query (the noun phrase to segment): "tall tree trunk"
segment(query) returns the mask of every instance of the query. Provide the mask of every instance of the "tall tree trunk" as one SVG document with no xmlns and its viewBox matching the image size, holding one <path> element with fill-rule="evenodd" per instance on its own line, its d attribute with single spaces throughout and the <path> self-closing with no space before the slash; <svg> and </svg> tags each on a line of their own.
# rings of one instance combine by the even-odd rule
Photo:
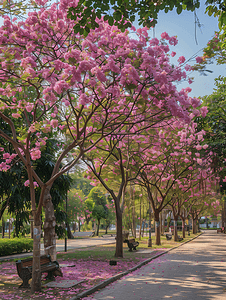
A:
<svg viewBox="0 0 226 300">
<path fill-rule="evenodd" d="M 78 232 L 80 232 L 81 231 L 81 227 L 80 220 L 78 220 Z"/>
<path fill-rule="evenodd" d="M 108 232 L 109 225 L 110 224 L 106 225 L 105 232 L 106 235 Z"/>
<path fill-rule="evenodd" d="M 98 219 L 97 226 L 97 234 L 95 235 L 99 236 L 99 231 L 100 223 L 100 219 Z"/>
<path fill-rule="evenodd" d="M 177 241 L 178 240 L 177 227 L 178 216 L 174 216 L 174 241 Z"/>
<path fill-rule="evenodd" d="M 41 221 L 40 214 L 37 218 L 37 216 L 34 216 L 34 223 L 33 242 L 33 258 L 32 275 L 31 292 L 33 293 L 36 291 L 40 291 L 41 289 L 41 276 L 40 257 L 40 250 L 41 230 Z"/>
<path fill-rule="evenodd" d="M 76 222 L 73 222 L 73 230 L 75 234 L 76 231 Z"/>
<path fill-rule="evenodd" d="M 185 238 L 185 218 L 182 218 L 181 216 L 182 222 L 182 230 L 183 238 Z"/>
<path fill-rule="evenodd" d="M 171 221 L 171 216 L 170 214 L 167 218 L 167 225 L 166 232 L 169 232 L 169 229 Z"/>
<path fill-rule="evenodd" d="M 194 218 L 192 216 L 192 233 L 195 234 L 196 234 L 196 223 Z"/>
<path fill-rule="evenodd" d="M 156 245 L 161 245 L 161 240 L 160 225 L 160 220 L 159 211 L 155 211 L 155 229 L 156 241 Z"/>
<path fill-rule="evenodd" d="M 122 227 L 122 212 L 118 209 L 116 207 L 116 248 L 115 257 L 123 257 L 123 244 Z"/>
<path fill-rule="evenodd" d="M 143 224 L 142 233 L 142 237 L 144 237 L 144 232 L 146 225 L 145 227 L 146 223 L 146 219 L 143 219 L 142 224 Z M 146 234 L 147 236 L 147 231 Z"/>
<path fill-rule="evenodd" d="M 45 212 L 45 217 L 44 228 L 44 244 L 45 254 L 51 256 L 52 261 L 56 261 L 56 239 L 55 226 L 56 224 L 54 212 L 54 208 L 49 191 L 50 190 L 46 188 L 44 196 L 43 205 Z"/>
<path fill-rule="evenodd" d="M 136 221 L 135 212 L 135 208 L 133 205 L 132 214 L 132 222 L 133 220 L 132 224 L 133 230 L 133 235 L 135 239 L 136 237 Z"/>
<path fill-rule="evenodd" d="M 9 240 L 11 236 L 11 218 L 9 218 Z"/>
<path fill-rule="evenodd" d="M 5 221 L 3 216 L 2 218 L 2 238 L 6 237 L 5 236 Z"/>
<path fill-rule="evenodd" d="M 71 231 L 71 230 L 70 226 L 68 222 L 66 222 L 67 231 L 67 235 L 68 239 L 74 239 L 74 237 Z"/>
<path fill-rule="evenodd" d="M 200 230 L 199 225 L 199 219 L 198 216 L 195 220 L 196 224 L 196 233 L 199 232 L 199 228 Z"/>
<path fill-rule="evenodd" d="M 141 240 L 141 236 L 142 226 L 142 221 L 141 208 L 142 207 L 141 204 L 141 197 L 140 199 L 140 222 L 139 235 L 139 240 Z"/>
</svg>

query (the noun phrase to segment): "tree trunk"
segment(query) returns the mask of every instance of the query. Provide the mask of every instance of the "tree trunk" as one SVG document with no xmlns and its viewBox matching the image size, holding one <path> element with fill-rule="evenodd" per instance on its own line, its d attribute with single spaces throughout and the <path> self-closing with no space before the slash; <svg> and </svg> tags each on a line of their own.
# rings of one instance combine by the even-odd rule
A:
<svg viewBox="0 0 226 300">
<path fill-rule="evenodd" d="M 146 219 L 143 219 L 142 225 L 143 223 L 142 233 L 142 237 L 144 237 L 144 232 L 146 225 L 145 227 L 146 223 Z M 147 236 L 147 232 L 146 230 L 146 234 Z"/>
<path fill-rule="evenodd" d="M 33 293 L 36 291 L 40 291 L 41 289 L 41 278 L 40 259 L 40 250 L 41 230 L 41 220 L 39 215 L 38 221 L 35 217 L 34 223 L 33 242 L 33 258 L 32 275 L 31 292 Z"/>
<path fill-rule="evenodd" d="M 99 236 L 99 231 L 100 223 L 100 219 L 98 219 L 97 228 L 97 234 L 95 235 Z"/>
<path fill-rule="evenodd" d="M 177 227 L 178 216 L 174 216 L 174 241 L 177 241 L 178 240 Z"/>
<path fill-rule="evenodd" d="M 194 218 L 192 218 L 192 233 L 195 234 L 196 234 L 196 223 Z"/>
<path fill-rule="evenodd" d="M 78 232 L 82 231 L 81 230 L 80 220 L 78 220 Z"/>
<path fill-rule="evenodd" d="M 167 225 L 166 232 L 169 232 L 169 229 L 171 221 L 171 216 L 172 215 L 168 216 L 167 221 Z"/>
<path fill-rule="evenodd" d="M 122 212 L 116 209 L 116 248 L 115 257 L 123 257 L 123 244 L 122 227 Z"/>
<path fill-rule="evenodd" d="M 68 239 L 74 239 L 74 237 L 71 231 L 71 230 L 70 226 L 68 222 L 66 222 L 67 231 L 67 235 Z"/>
<path fill-rule="evenodd" d="M 136 237 L 136 221 L 135 212 L 135 208 L 133 205 L 132 214 L 132 222 L 133 220 L 132 224 L 133 230 L 133 235 L 135 239 Z"/>
<path fill-rule="evenodd" d="M 157 211 L 155 211 L 155 229 L 156 241 L 156 245 L 161 245 L 161 236 L 160 227 L 159 212 Z"/>
<path fill-rule="evenodd" d="M 76 231 L 76 222 L 73 222 L 73 230 L 75 234 Z"/>
<path fill-rule="evenodd" d="M 56 241 L 55 226 L 56 224 L 54 212 L 54 207 L 52 202 L 50 193 L 49 192 L 47 188 L 44 196 L 43 205 L 45 212 L 44 232 L 44 244 L 45 254 L 51 256 L 52 261 L 56 261 Z"/>
<path fill-rule="evenodd" d="M 184 218 L 180 218 L 182 219 L 182 230 L 183 238 L 185 238 L 185 219 Z"/>
<path fill-rule="evenodd" d="M 2 218 L 2 238 L 6 237 L 5 236 L 5 221 L 3 216 Z"/>
<path fill-rule="evenodd" d="M 140 200 L 140 222 L 139 235 L 139 240 L 141 240 L 141 236 L 142 226 L 142 222 L 141 209 L 141 198 Z"/>
<path fill-rule="evenodd" d="M 108 232 L 109 225 L 110 224 L 106 225 L 105 232 L 106 235 Z"/>
</svg>

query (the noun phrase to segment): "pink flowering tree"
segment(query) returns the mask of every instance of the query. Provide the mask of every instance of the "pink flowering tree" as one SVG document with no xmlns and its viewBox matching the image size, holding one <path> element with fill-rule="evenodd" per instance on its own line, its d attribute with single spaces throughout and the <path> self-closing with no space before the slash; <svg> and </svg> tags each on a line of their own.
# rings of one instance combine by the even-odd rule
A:
<svg viewBox="0 0 226 300">
<path fill-rule="evenodd" d="M 75 21 L 69 20 L 67 14 L 68 6 L 76 5 L 76 1 L 69 1 L 61 0 L 58 6 L 54 4 L 29 13 L 27 19 L 20 21 L 5 16 L 0 31 L 0 117 L 10 127 L 9 131 L 0 130 L 0 136 L 13 146 L 13 151 L 6 153 L 1 150 L 1 158 L 0 169 L 7 171 L 17 158 L 24 164 L 29 178 L 26 183 L 30 188 L 31 206 L 34 219 L 34 252 L 32 282 L 32 291 L 41 289 L 40 264 L 39 260 L 40 254 L 41 221 L 40 216 L 43 206 L 46 211 L 44 249 L 55 259 L 55 223 L 54 210 L 50 193 L 52 185 L 56 178 L 68 171 L 89 151 L 94 150 L 98 143 L 108 136 L 112 137 L 114 132 L 119 136 L 130 131 L 138 132 L 174 115 L 188 122 L 190 119 L 187 111 L 191 104 L 196 106 L 197 100 L 189 100 L 186 92 L 178 92 L 173 82 L 186 78 L 186 74 L 180 66 L 174 67 L 170 65 L 168 56 L 169 48 L 168 43 L 174 46 L 177 42 L 176 37 L 169 37 L 166 33 L 162 37 L 166 41 L 155 39 L 149 40 L 146 28 L 136 30 L 138 39 L 129 38 L 128 31 L 122 32 L 116 27 L 112 27 L 102 20 L 97 20 L 98 28 L 90 31 L 86 38 L 74 32 Z M 35 169 L 35 163 L 41 156 L 50 132 L 56 132 L 59 137 L 59 151 L 55 153 L 56 157 L 56 162 L 51 176 L 42 181 Z M 126 181 L 122 180 L 122 184 L 117 197 L 110 193 L 118 207 Z M 36 200 L 35 189 L 36 184 L 41 188 L 40 198 Z M 23 122 L 23 126 L 18 128 L 15 122 L 18 118 Z M 134 128 L 135 124 L 139 124 L 140 129 Z M 121 171 L 125 166 L 120 163 Z M 37 1 L 41 6 L 43 1 Z"/>
<path fill-rule="evenodd" d="M 168 40 L 170 44 L 177 44 L 175 38 L 170 38 L 167 33 L 162 34 L 162 38 L 161 42 L 155 38 L 148 42 L 147 34 L 145 29 L 137 31 L 140 38 L 138 42 L 132 41 L 138 46 L 137 55 L 130 61 L 130 71 L 128 68 L 125 74 L 130 74 L 133 64 L 137 64 L 136 73 L 129 79 L 131 82 L 127 89 L 132 89 L 134 95 L 139 92 L 139 100 L 133 112 L 133 117 L 118 130 L 114 130 L 114 134 L 109 135 L 100 143 L 96 146 L 97 152 L 87 153 L 84 156 L 84 160 L 93 175 L 89 174 L 94 180 L 93 185 L 101 183 L 111 195 L 115 203 L 117 224 L 117 231 L 116 256 L 123 257 L 122 236 L 122 217 L 125 200 L 126 187 L 130 181 L 134 181 L 143 166 L 147 164 L 144 158 L 139 159 L 143 164 L 137 166 L 136 158 L 146 154 L 146 151 L 150 153 L 148 149 L 156 143 L 156 133 L 158 128 L 165 126 L 164 120 L 170 120 L 174 115 L 184 124 L 192 119 L 189 119 L 199 112 L 194 109 L 194 114 L 190 116 L 188 111 L 200 105 L 199 99 L 188 98 L 189 88 L 178 91 L 172 82 L 181 80 L 186 77 L 186 73 L 182 70 L 180 66 L 184 60 L 181 58 L 177 67 L 172 67 L 169 62 L 169 57 L 165 53 L 169 52 Z M 115 178 L 118 183 L 117 187 L 113 189 L 111 184 L 108 181 L 108 177 Z M 119 101 L 119 109 L 125 109 L 126 101 Z M 154 166 L 156 162 L 151 159 L 152 153 L 149 158 Z M 127 50 L 120 50 L 123 55 Z M 140 81 L 135 75 L 140 74 Z M 147 84 L 144 86 L 144 78 Z M 136 59 L 140 60 L 138 65 Z M 155 71 L 159 68 L 159 71 Z M 202 112 L 204 113 L 204 107 Z"/>
<path fill-rule="evenodd" d="M 203 138 L 203 132 L 196 132 L 196 127 L 194 123 L 188 125 L 181 123 L 176 120 L 171 120 L 171 122 L 162 122 L 161 129 L 156 129 L 155 132 L 151 138 L 151 145 L 143 144 L 142 152 L 138 153 L 134 156 L 134 173 L 139 169 L 139 175 L 137 178 L 138 183 L 146 189 L 152 208 L 156 225 L 156 244 L 160 244 L 160 212 L 169 205 L 172 200 L 177 198 L 176 194 L 190 188 L 190 182 L 193 177 L 194 170 L 203 163 L 198 152 L 198 149 L 206 148 L 206 145 L 202 146 L 201 147 L 200 142 Z M 150 139 L 151 131 L 147 139 Z M 195 112 L 199 115 L 199 110 Z M 196 179 L 197 175 L 193 178 Z"/>
<path fill-rule="evenodd" d="M 93 150 L 100 140 L 116 131 L 125 130 L 125 123 L 129 124 L 142 121 L 153 117 L 146 115 L 142 116 L 141 112 L 153 103 L 159 111 L 159 115 L 163 115 L 166 110 L 189 120 L 183 96 L 179 107 L 176 97 L 176 90 L 170 81 L 179 80 L 186 75 L 178 68 L 172 68 L 168 62 L 168 58 L 165 54 L 169 49 L 167 45 L 161 44 L 156 38 L 147 45 L 147 29 L 141 29 L 137 30 L 138 40 L 128 38 L 128 32 L 122 33 L 115 27 L 111 27 L 103 21 L 98 20 L 100 26 L 85 38 L 73 32 L 74 22 L 67 18 L 67 5 L 71 5 L 71 1 L 60 1 L 58 8 L 55 3 L 50 7 L 31 12 L 25 21 L 11 20 L 8 16 L 4 17 L 3 25 L 0 29 L 0 117 L 10 128 L 6 131 L 0 129 L 0 136 L 13 146 L 13 150 L 9 152 L 1 151 L 0 170 L 7 171 L 18 158 L 25 166 L 28 176 L 28 181 L 24 184 L 30 187 L 30 193 L 32 212 L 34 219 L 34 252 L 32 282 L 32 292 L 41 288 L 39 259 L 40 255 L 41 220 L 40 216 L 43 206 L 46 210 L 44 243 L 46 251 L 54 260 L 56 256 L 55 245 L 55 223 L 54 210 L 50 193 L 52 185 L 55 179 L 72 168 L 86 152 Z M 35 162 L 40 159 L 47 140 L 51 132 L 56 132 L 59 137 L 59 150 L 56 154 L 56 162 L 52 174 L 45 181 L 41 180 L 35 168 Z M 155 90 L 158 86 L 163 89 L 168 89 L 164 92 L 175 94 L 171 97 L 166 97 L 162 100 L 155 96 Z M 40 198 L 36 199 L 35 186 L 39 186 L 41 190 Z M 175 43 L 177 38 L 173 37 L 168 39 L 171 44 Z M 18 119 L 22 122 L 23 126 L 17 127 Z"/>
<path fill-rule="evenodd" d="M 202 164 L 196 164 L 196 167 L 194 168 L 194 162 L 191 162 L 190 165 L 193 169 L 188 172 L 186 178 L 182 178 L 181 180 L 177 180 L 173 188 L 172 193 L 170 204 L 173 213 L 175 226 L 174 227 L 174 240 L 177 241 L 177 223 L 179 216 L 182 220 L 182 227 L 183 239 L 185 236 L 185 220 L 188 216 L 192 209 L 197 203 L 201 204 L 205 203 L 212 193 L 213 192 L 212 187 L 213 183 L 215 183 L 215 179 L 213 171 L 210 166 L 212 161 L 206 158 L 202 160 Z M 178 169 L 181 167 L 179 165 Z"/>
</svg>

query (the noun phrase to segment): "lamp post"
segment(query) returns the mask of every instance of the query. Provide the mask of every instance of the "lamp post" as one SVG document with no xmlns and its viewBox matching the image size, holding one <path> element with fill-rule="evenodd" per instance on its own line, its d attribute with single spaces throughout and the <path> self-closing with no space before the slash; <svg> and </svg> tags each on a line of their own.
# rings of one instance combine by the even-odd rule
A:
<svg viewBox="0 0 226 300">
<path fill-rule="evenodd" d="M 66 227 L 65 240 L 65 252 L 67 252 L 67 204 L 68 200 L 67 202 L 68 198 L 66 194 L 66 218 L 65 223 Z"/>
<path fill-rule="evenodd" d="M 151 231 L 151 210 L 150 201 L 149 203 L 149 236 L 148 243 L 148 247 L 152 247 Z"/>
</svg>

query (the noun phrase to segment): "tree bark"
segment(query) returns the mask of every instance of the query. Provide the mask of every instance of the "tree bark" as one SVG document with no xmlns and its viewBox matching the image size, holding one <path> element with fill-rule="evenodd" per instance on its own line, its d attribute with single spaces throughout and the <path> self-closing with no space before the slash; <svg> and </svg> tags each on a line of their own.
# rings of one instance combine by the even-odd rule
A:
<svg viewBox="0 0 226 300">
<path fill-rule="evenodd" d="M 123 244 L 122 227 L 122 213 L 121 211 L 117 211 L 117 207 L 116 209 L 116 246 L 115 257 L 123 257 Z"/>
<path fill-rule="evenodd" d="M 3 216 L 2 218 L 2 238 L 6 237 L 5 236 L 5 221 Z"/>
<path fill-rule="evenodd" d="M 54 212 L 54 207 L 51 198 L 51 196 L 48 189 L 46 189 L 44 196 L 43 205 L 45 212 L 44 232 L 44 246 L 45 254 L 51 256 L 52 261 L 56 261 L 56 239 L 55 226 L 56 224 Z"/>
<path fill-rule="evenodd" d="M 141 236 L 142 226 L 142 221 L 141 208 L 141 198 L 140 200 L 140 222 L 139 235 L 139 240 L 141 240 Z"/>
<path fill-rule="evenodd" d="M 40 291 L 41 289 L 41 277 L 40 258 L 40 250 L 41 230 L 41 220 L 40 216 L 35 218 L 34 219 L 34 223 L 33 242 L 33 258 L 32 275 L 31 292 L 33 293 L 36 291 Z"/>
<path fill-rule="evenodd" d="M 100 219 L 98 219 L 97 226 L 97 234 L 95 235 L 99 236 L 99 231 L 100 223 Z"/>
<path fill-rule="evenodd" d="M 178 216 L 174 216 L 174 241 L 177 241 L 178 240 L 177 227 Z"/>
<path fill-rule="evenodd" d="M 156 245 L 161 245 L 161 239 L 160 224 L 159 212 L 157 211 L 155 211 L 155 229 L 156 241 Z"/>
<path fill-rule="evenodd" d="M 105 232 L 106 235 L 108 232 L 109 225 L 106 225 Z"/>
<path fill-rule="evenodd" d="M 184 218 L 180 218 L 182 219 L 182 230 L 183 238 L 185 238 L 185 219 Z"/>
<path fill-rule="evenodd" d="M 67 235 L 68 239 L 74 239 L 74 237 L 71 231 L 71 230 L 70 226 L 68 222 L 66 222 L 67 231 Z"/>
<path fill-rule="evenodd" d="M 135 212 L 135 208 L 133 205 L 132 212 L 132 220 L 133 234 L 134 238 L 136 238 L 136 221 Z"/>
<path fill-rule="evenodd" d="M 171 216 L 172 215 L 168 216 L 167 221 L 167 225 L 166 232 L 169 232 L 169 229 L 171 221 Z"/>
<path fill-rule="evenodd" d="M 196 234 L 196 222 L 194 218 L 192 218 L 192 233 L 195 234 Z"/>
</svg>

